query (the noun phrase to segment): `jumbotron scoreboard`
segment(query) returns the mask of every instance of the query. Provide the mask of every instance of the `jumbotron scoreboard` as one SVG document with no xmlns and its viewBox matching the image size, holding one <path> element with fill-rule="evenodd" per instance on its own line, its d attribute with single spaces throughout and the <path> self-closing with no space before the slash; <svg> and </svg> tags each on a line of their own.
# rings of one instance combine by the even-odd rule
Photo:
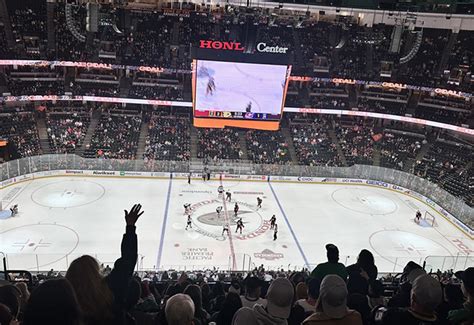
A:
<svg viewBox="0 0 474 325">
<path fill-rule="evenodd" d="M 239 42 L 226 42 L 201 40 L 198 47 L 193 49 L 193 101 L 194 123 L 195 127 L 203 127 L 222 128 L 227 126 L 268 130 L 278 130 L 283 111 L 291 70 L 290 57 L 288 53 L 288 48 L 276 46 L 268 46 L 264 43 L 260 43 L 252 50 L 247 50 Z"/>
</svg>

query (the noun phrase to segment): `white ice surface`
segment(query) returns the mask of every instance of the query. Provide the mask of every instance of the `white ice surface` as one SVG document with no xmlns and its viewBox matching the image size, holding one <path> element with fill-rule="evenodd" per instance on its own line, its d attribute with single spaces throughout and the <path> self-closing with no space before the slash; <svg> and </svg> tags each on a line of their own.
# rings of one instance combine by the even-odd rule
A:
<svg viewBox="0 0 474 325">
<path fill-rule="evenodd" d="M 299 268 L 305 265 L 313 266 L 326 260 L 324 244 L 333 243 L 339 247 L 341 263 L 354 263 L 357 255 L 363 247 L 373 252 L 380 271 L 390 272 L 401 269 L 410 259 L 422 264 L 426 256 L 454 256 L 449 259 L 428 259 L 456 267 L 461 265 L 464 257 L 474 246 L 469 238 L 445 219 L 431 210 L 436 217 L 437 227 L 423 227 L 413 222 L 415 209 L 426 210 L 430 208 L 422 202 L 401 194 L 380 188 L 356 185 L 309 184 L 226 181 L 224 187 L 232 192 L 233 203 L 227 202 L 220 220 L 216 215 L 216 207 L 225 203 L 217 195 L 218 181 L 206 182 L 195 180 L 190 185 L 184 180 L 169 180 L 58 177 L 25 182 L 3 189 L 0 196 L 4 204 L 19 204 L 19 216 L 0 221 L 0 251 L 6 254 L 10 269 L 46 270 L 52 268 L 64 271 L 73 259 L 83 254 L 93 255 L 106 264 L 112 264 L 119 256 L 121 239 L 125 229 L 123 210 L 128 209 L 135 203 L 142 203 L 145 213 L 137 223 L 139 257 L 138 266 L 144 269 L 162 268 L 195 269 L 211 267 L 245 269 L 262 264 L 270 268 Z M 240 203 L 239 217 L 243 219 L 245 227 L 242 235 L 236 234 L 233 213 L 234 200 Z M 184 203 L 192 203 L 193 229 L 185 230 Z M 268 221 L 273 214 L 277 216 L 278 239 L 273 242 L 273 233 L 269 228 Z M 230 222 L 231 236 L 221 237 L 223 222 Z M 263 209 L 256 210 L 256 196 L 263 197 Z"/>
</svg>

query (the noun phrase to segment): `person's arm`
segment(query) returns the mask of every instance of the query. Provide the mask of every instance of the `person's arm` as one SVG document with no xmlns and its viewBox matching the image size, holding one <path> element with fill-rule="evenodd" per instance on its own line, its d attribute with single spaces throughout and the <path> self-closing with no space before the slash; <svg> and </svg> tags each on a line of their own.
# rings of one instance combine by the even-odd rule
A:
<svg viewBox="0 0 474 325">
<path fill-rule="evenodd" d="M 137 259 L 137 236 L 135 232 L 135 224 L 138 219 L 144 212 L 140 212 L 141 208 L 141 204 L 135 204 L 129 212 L 125 209 L 126 231 L 123 236 L 121 244 L 121 257 L 115 261 L 113 269 L 107 277 L 107 282 L 109 287 L 113 292 L 115 301 L 120 304 L 125 299 L 129 280 L 131 279 Z"/>
</svg>

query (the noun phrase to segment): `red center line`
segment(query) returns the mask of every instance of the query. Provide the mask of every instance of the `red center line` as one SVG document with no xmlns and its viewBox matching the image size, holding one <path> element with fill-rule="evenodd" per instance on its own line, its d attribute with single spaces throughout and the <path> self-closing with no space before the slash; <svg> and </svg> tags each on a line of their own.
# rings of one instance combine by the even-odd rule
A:
<svg viewBox="0 0 474 325">
<path fill-rule="evenodd" d="M 223 205 L 224 209 L 224 221 L 229 227 L 228 236 L 232 259 L 232 270 L 236 270 L 236 259 L 234 246 L 232 236 L 232 229 L 231 229 L 229 220 L 227 207 L 225 197 L 225 190 L 222 194 Z M 221 178 L 220 181 L 220 185 L 223 186 L 223 183 Z"/>
</svg>

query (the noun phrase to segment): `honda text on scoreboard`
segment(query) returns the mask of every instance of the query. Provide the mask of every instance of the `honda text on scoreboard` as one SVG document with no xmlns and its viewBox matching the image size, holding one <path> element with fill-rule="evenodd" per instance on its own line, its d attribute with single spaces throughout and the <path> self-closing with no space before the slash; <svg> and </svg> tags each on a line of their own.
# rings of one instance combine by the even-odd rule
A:
<svg viewBox="0 0 474 325">
<path fill-rule="evenodd" d="M 270 130 L 278 130 L 284 106 L 291 69 L 289 51 L 287 47 L 269 46 L 265 43 L 258 43 L 252 50 L 238 42 L 228 42 L 201 40 L 197 47 L 193 49 L 193 99 L 194 125 L 198 127 L 205 127 L 222 128 L 226 126 Z"/>
</svg>

